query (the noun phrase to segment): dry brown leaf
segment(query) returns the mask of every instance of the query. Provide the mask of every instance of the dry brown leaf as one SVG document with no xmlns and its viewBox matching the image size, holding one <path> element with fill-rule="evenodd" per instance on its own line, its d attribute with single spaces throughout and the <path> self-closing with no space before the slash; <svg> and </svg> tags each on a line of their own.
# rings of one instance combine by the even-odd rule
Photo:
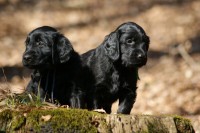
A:
<svg viewBox="0 0 200 133">
<path fill-rule="evenodd" d="M 43 118 L 41 119 L 45 121 L 45 122 L 50 120 L 52 116 L 51 115 L 48 115 L 40 117 Z"/>
</svg>

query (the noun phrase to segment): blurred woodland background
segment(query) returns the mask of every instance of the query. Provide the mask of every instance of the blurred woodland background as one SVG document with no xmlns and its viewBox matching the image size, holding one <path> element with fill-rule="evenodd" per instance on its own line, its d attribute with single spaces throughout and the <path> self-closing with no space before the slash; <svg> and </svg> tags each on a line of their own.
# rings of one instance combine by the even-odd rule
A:
<svg viewBox="0 0 200 133">
<path fill-rule="evenodd" d="M 72 43 L 75 50 L 81 54 L 100 45 L 106 35 L 113 31 L 116 27 L 122 23 L 129 21 L 135 22 L 144 28 L 151 41 L 147 65 L 139 70 L 139 74 L 140 78 L 138 86 L 138 94 L 137 99 L 132 111 L 133 114 L 175 114 L 187 116 L 193 120 L 196 132 L 200 132 L 200 43 L 200 0 L 0 0 L 0 89 L 0 100 L 4 98 L 10 91 L 14 93 L 22 93 L 29 80 L 31 71 L 23 67 L 21 61 L 22 55 L 25 49 L 24 41 L 28 33 L 35 28 L 45 25 L 53 26 L 66 36 Z M 112 107 L 115 113 L 117 104 Z"/>
</svg>

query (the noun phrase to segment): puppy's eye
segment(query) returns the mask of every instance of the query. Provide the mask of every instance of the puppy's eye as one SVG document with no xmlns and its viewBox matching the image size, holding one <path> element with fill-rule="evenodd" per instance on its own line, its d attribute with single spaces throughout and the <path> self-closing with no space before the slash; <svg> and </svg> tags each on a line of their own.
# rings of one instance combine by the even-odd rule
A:
<svg viewBox="0 0 200 133">
<path fill-rule="evenodd" d="M 128 44 L 134 44 L 134 42 L 135 44 L 134 39 L 127 39 L 126 42 Z"/>
</svg>

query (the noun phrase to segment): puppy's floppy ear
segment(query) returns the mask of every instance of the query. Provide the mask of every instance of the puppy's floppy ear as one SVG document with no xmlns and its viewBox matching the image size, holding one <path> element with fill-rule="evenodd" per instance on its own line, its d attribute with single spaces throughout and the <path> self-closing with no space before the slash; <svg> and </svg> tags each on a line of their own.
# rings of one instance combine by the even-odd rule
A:
<svg viewBox="0 0 200 133">
<path fill-rule="evenodd" d="M 110 58 L 114 61 L 118 60 L 120 55 L 119 43 L 119 39 L 118 35 L 119 36 L 117 32 L 112 32 L 112 33 L 105 37 L 105 41 L 103 45 L 105 50 L 106 55 L 110 56 L 108 57 Z"/>
<path fill-rule="evenodd" d="M 52 52 L 54 53 L 52 53 L 53 63 L 57 62 L 56 61 L 57 59 L 59 63 L 64 63 L 66 62 L 70 59 L 71 55 L 72 51 L 73 53 L 73 48 L 70 42 L 67 38 L 60 34 L 59 33 L 56 37 L 53 48 Z"/>
</svg>

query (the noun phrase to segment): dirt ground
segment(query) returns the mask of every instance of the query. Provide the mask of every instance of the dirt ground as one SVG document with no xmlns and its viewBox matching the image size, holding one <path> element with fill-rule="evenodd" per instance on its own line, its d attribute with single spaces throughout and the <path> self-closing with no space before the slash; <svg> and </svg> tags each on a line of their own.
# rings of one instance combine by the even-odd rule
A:
<svg viewBox="0 0 200 133">
<path fill-rule="evenodd" d="M 29 0 L 0 0 L 0 67 L 2 68 L 0 72 L 0 99 L 4 99 L 9 89 L 14 93 L 22 93 L 29 79 L 31 71 L 23 67 L 21 63 L 21 58 L 25 48 L 24 43 L 26 36 L 30 31 L 39 26 L 48 25 L 58 28 L 60 32 L 64 34 L 72 43 L 75 50 L 79 52 L 80 54 L 98 46 L 103 40 L 105 36 L 111 32 L 119 25 L 124 22 L 132 21 L 142 26 L 150 38 L 151 42 L 148 57 L 149 57 L 147 65 L 139 70 L 138 96 L 135 104 L 132 110 L 132 114 L 176 114 L 186 116 L 192 119 L 197 133 L 200 133 L 200 56 L 200 0 L 149 0 L 148 2 L 144 0 L 114 0 L 108 1 L 104 0 L 100 1 L 96 0 L 92 1 L 88 0 L 61 0 L 57 1 L 51 0 L 49 1 L 45 0 L 41 1 L 37 0 L 33 1 Z M 113 112 L 116 112 L 117 106 L 117 102 L 113 107 Z"/>
</svg>

